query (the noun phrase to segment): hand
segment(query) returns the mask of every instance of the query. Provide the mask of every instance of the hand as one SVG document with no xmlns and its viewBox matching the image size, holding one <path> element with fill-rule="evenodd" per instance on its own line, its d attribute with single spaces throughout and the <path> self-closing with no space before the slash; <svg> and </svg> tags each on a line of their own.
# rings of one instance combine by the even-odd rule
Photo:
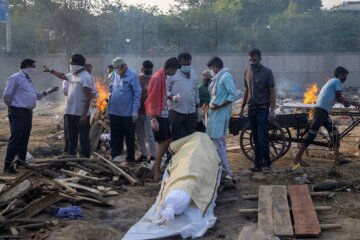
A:
<svg viewBox="0 0 360 240">
<path fill-rule="evenodd" d="M 209 108 L 213 110 L 217 110 L 217 109 L 221 108 L 221 106 L 213 103 L 210 103 L 209 106 Z"/>
<path fill-rule="evenodd" d="M 55 86 L 55 87 L 50 88 L 44 91 L 44 94 L 47 95 L 59 90 L 59 87 Z"/>
<path fill-rule="evenodd" d="M 50 72 L 51 71 L 47 66 L 43 65 L 43 72 Z"/>
<path fill-rule="evenodd" d="M 198 107 L 197 110 L 197 122 L 201 122 L 202 120 L 202 116 L 200 107 Z"/>
<path fill-rule="evenodd" d="M 79 121 L 80 126 L 81 125 L 85 125 L 87 122 L 87 116 L 81 116 L 80 120 Z"/>
<path fill-rule="evenodd" d="M 242 108 L 240 108 L 239 117 L 242 118 L 244 117 L 244 109 Z"/>
<path fill-rule="evenodd" d="M 138 118 L 138 113 L 133 113 L 132 116 L 132 120 L 134 124 L 137 120 Z"/>
<path fill-rule="evenodd" d="M 157 131 L 155 132 L 159 131 L 159 124 L 156 118 L 152 118 L 154 119 L 151 119 L 151 127 L 155 130 L 153 131 Z"/>
<path fill-rule="evenodd" d="M 270 123 L 275 122 L 276 118 L 276 115 L 274 110 L 270 110 L 268 118 L 268 120 Z"/>
<path fill-rule="evenodd" d="M 180 95 L 178 94 L 174 96 L 173 95 L 172 100 L 174 102 L 178 102 L 180 98 Z"/>
</svg>

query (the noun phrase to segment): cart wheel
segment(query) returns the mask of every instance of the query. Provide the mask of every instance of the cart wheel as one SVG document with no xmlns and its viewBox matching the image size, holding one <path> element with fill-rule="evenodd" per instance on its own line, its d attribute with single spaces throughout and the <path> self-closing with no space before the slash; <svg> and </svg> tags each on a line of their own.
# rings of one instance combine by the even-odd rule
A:
<svg viewBox="0 0 360 240">
<path fill-rule="evenodd" d="M 290 143 L 287 143 L 284 131 L 279 125 L 278 123 L 274 123 L 270 125 L 269 134 L 269 139 L 270 155 L 270 159 L 272 163 L 281 157 L 286 153 L 286 149 L 290 147 Z M 254 162 L 255 160 L 255 148 L 252 137 L 252 133 L 250 129 L 248 122 L 243 129 L 240 134 L 240 145 L 242 153 L 251 161 Z M 286 133 L 290 134 L 290 130 Z"/>
<path fill-rule="evenodd" d="M 284 152 L 281 157 L 285 155 L 286 155 L 286 154 L 289 150 L 291 146 L 291 140 L 290 142 L 291 137 L 291 133 L 289 128 L 285 128 L 283 129 L 284 131 L 286 144 Z"/>
</svg>

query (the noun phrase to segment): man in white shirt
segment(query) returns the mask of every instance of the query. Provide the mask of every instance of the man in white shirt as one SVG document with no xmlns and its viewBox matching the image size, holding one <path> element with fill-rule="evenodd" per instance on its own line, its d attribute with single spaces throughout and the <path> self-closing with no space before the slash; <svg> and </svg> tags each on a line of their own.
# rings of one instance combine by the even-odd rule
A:
<svg viewBox="0 0 360 240">
<path fill-rule="evenodd" d="M 65 111 L 67 122 L 68 144 L 68 149 L 67 153 L 70 155 L 76 155 L 78 138 L 80 137 L 80 155 L 89 158 L 90 156 L 90 142 L 89 138 L 90 124 L 90 114 L 89 110 L 92 99 L 94 95 L 94 85 L 95 85 L 93 77 L 86 71 L 85 64 L 85 57 L 80 54 L 73 54 L 70 60 L 70 73 L 66 74 L 55 71 L 44 66 L 44 72 L 48 72 L 63 80 L 69 81 L 68 93 Z"/>
<path fill-rule="evenodd" d="M 201 120 L 200 109 L 200 104 L 196 71 L 191 68 L 191 62 L 192 58 L 189 53 L 182 53 L 178 56 L 178 60 L 182 66 L 181 69 L 177 70 L 174 76 L 168 77 L 166 81 L 167 96 L 169 101 L 169 121 L 170 123 L 172 140 L 174 141 L 191 134 L 195 132 L 197 120 Z"/>
</svg>

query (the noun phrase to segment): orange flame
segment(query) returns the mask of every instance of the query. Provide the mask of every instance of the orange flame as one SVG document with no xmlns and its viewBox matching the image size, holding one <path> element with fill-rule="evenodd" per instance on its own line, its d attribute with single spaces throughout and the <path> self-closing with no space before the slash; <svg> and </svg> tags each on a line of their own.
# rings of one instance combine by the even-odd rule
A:
<svg viewBox="0 0 360 240">
<path fill-rule="evenodd" d="M 106 85 L 102 84 L 100 80 L 98 79 L 96 79 L 95 84 L 96 82 L 96 87 L 98 94 L 98 98 L 97 96 L 96 102 L 95 104 L 98 109 L 100 112 L 104 112 L 106 109 L 108 104 L 107 101 L 110 95 L 110 93 Z"/>
<path fill-rule="evenodd" d="M 306 92 L 304 94 L 304 98 L 303 103 L 306 104 L 312 104 L 316 103 L 318 92 L 319 94 L 319 90 L 317 84 L 315 83 L 316 84 L 311 84 L 311 85 L 307 87 Z"/>
</svg>

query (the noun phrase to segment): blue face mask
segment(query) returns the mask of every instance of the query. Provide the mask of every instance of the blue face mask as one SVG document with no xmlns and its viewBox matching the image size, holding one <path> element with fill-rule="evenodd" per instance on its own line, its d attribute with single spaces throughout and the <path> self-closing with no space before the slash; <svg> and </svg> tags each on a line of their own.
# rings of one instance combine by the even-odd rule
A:
<svg viewBox="0 0 360 240">
<path fill-rule="evenodd" d="M 119 69 L 115 69 L 115 71 L 114 69 L 115 73 L 120 74 Z"/>
<path fill-rule="evenodd" d="M 191 66 L 185 66 L 183 65 L 180 70 L 184 73 L 189 73 L 191 70 L 192 69 Z"/>
</svg>

